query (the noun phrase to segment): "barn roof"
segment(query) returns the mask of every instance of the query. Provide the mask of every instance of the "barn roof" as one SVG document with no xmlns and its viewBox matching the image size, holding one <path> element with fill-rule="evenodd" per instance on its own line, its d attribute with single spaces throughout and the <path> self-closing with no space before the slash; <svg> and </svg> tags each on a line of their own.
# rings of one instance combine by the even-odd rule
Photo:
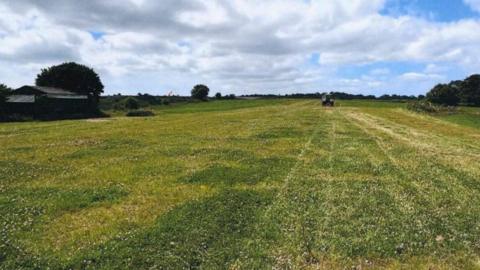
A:
<svg viewBox="0 0 480 270">
<path fill-rule="evenodd" d="M 7 102 L 14 103 L 34 103 L 35 101 L 35 96 L 31 95 L 12 95 L 7 98 Z"/>
<path fill-rule="evenodd" d="M 41 94 L 52 95 L 71 96 L 80 96 L 78 95 L 80 94 L 69 91 L 63 89 L 50 87 L 32 86 L 24 86 L 22 87 L 17 89 L 12 92 L 13 95 L 32 94 Z"/>
</svg>

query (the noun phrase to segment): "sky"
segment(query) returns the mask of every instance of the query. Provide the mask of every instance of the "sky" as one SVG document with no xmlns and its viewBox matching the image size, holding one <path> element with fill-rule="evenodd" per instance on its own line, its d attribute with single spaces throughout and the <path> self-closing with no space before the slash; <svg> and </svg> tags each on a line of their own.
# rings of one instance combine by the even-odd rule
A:
<svg viewBox="0 0 480 270">
<path fill-rule="evenodd" d="M 188 95 L 193 86 L 200 83 L 208 85 L 212 94 L 219 92 L 226 94 L 277 94 L 334 91 L 377 95 L 392 94 L 416 95 L 425 93 L 436 84 L 464 78 L 480 71 L 480 0 L 264 0 L 260 1 L 240 0 L 83 0 L 0 0 L 0 82 L 13 87 L 32 84 L 41 69 L 53 65 L 72 61 L 90 66 L 98 72 L 105 86 L 105 94 L 127 94 L 146 93 L 163 95 L 171 91 L 179 95 Z"/>
</svg>

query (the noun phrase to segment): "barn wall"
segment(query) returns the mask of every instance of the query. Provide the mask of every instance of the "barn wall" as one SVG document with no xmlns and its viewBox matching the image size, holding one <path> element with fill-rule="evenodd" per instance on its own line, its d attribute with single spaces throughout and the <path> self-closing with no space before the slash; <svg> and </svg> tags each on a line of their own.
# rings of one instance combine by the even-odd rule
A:
<svg viewBox="0 0 480 270">
<path fill-rule="evenodd" d="M 36 102 L 34 103 L 6 103 L 6 109 L 8 113 L 13 114 L 21 114 L 30 115 L 36 117 L 48 116 L 50 115 L 55 116 L 59 116 L 71 114 L 79 114 L 91 112 L 94 108 L 93 103 L 88 99 L 59 99 L 44 97 L 37 97 Z"/>
</svg>

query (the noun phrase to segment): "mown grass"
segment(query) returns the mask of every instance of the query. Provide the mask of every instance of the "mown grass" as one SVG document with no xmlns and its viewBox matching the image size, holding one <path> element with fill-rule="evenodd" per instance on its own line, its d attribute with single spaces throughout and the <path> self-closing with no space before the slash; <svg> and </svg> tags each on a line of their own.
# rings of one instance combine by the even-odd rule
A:
<svg viewBox="0 0 480 270">
<path fill-rule="evenodd" d="M 101 121 L 68 121 L 25 123 L 8 123 L 0 125 L 0 241 L 0 269 L 270 269 L 388 268 L 393 269 L 480 269 L 480 142 L 480 132 L 465 119 L 475 116 L 476 111 L 463 112 L 454 120 L 408 112 L 400 102 L 340 101 L 337 108 L 322 108 L 317 100 L 238 100 L 189 104 L 156 110 L 156 116 L 147 118 L 114 117 Z"/>
<path fill-rule="evenodd" d="M 461 125 L 477 128 L 480 128 L 480 108 L 464 107 L 460 109 L 460 113 L 443 116 L 442 119 L 444 119 L 450 122 L 455 123 Z"/>
</svg>

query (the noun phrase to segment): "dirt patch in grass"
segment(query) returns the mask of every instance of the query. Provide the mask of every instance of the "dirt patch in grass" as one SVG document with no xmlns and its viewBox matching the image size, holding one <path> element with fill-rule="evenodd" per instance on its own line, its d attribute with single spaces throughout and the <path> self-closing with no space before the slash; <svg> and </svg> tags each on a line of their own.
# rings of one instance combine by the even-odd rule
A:
<svg viewBox="0 0 480 270">
<path fill-rule="evenodd" d="M 87 119 L 85 120 L 86 122 L 95 123 L 100 123 L 109 122 L 113 120 L 111 119 L 104 119 L 95 118 L 91 119 Z"/>
</svg>

